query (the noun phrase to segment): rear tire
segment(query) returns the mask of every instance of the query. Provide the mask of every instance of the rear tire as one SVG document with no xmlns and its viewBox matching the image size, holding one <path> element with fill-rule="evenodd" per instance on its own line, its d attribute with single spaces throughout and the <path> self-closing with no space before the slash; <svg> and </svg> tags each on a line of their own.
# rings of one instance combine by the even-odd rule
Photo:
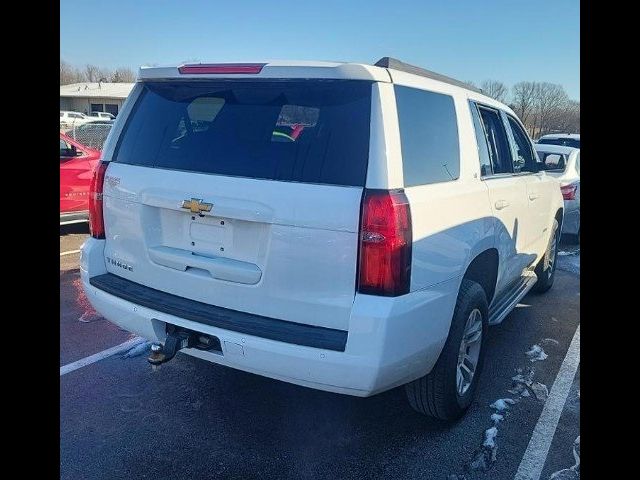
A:
<svg viewBox="0 0 640 480">
<path fill-rule="evenodd" d="M 484 360 L 484 346 L 488 328 L 488 305 L 486 293 L 479 284 L 471 280 L 463 279 L 458 295 L 449 334 L 438 360 L 430 373 L 406 385 L 405 390 L 411 407 L 419 413 L 444 421 L 452 421 L 461 417 L 469 407 L 476 391 Z M 471 377 L 469 374 L 472 357 L 477 358 Z"/>
<path fill-rule="evenodd" d="M 559 239 L 559 225 L 557 220 L 554 220 L 552 231 L 548 247 L 543 257 L 535 268 L 535 272 L 538 278 L 536 283 L 533 288 L 533 291 L 539 293 L 546 293 L 552 286 L 554 281 L 557 261 L 557 255 Z"/>
</svg>

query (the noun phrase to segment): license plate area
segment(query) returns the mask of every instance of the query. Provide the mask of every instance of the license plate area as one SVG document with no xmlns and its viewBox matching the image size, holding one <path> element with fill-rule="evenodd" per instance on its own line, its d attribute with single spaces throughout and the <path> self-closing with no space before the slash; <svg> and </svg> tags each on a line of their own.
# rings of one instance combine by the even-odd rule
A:
<svg viewBox="0 0 640 480">
<path fill-rule="evenodd" d="M 185 229 L 186 243 L 185 247 L 197 253 L 219 256 L 225 256 L 230 254 L 233 243 L 233 224 L 229 219 L 218 217 L 210 217 L 190 216 L 186 219 L 187 224 Z"/>
</svg>

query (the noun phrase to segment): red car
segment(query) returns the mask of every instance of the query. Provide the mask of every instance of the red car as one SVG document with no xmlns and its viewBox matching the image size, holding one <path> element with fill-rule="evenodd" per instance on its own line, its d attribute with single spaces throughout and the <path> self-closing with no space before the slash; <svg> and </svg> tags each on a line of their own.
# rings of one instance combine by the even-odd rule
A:
<svg viewBox="0 0 640 480">
<path fill-rule="evenodd" d="M 82 145 L 60 131 L 60 221 L 61 225 L 88 221 L 88 205 L 90 184 L 94 168 L 99 161 L 102 152 Z"/>
</svg>

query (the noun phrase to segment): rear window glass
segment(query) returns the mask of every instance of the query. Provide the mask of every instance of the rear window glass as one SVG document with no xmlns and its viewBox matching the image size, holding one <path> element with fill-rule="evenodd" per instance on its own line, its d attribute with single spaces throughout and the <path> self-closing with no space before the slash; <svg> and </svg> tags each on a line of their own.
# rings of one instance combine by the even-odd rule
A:
<svg viewBox="0 0 640 480">
<path fill-rule="evenodd" d="M 371 82 L 330 80 L 308 80 L 304 81 L 151 82 L 145 84 L 131 116 L 128 120 L 116 151 L 114 161 L 134 165 L 274 180 L 356 186 L 364 186 L 368 161 L 371 93 Z"/>
<path fill-rule="evenodd" d="M 458 134 L 454 103 L 452 96 L 401 86 L 395 86 L 403 162 L 404 186 L 413 186 L 455 180 L 459 177 L 460 164 Z"/>
</svg>

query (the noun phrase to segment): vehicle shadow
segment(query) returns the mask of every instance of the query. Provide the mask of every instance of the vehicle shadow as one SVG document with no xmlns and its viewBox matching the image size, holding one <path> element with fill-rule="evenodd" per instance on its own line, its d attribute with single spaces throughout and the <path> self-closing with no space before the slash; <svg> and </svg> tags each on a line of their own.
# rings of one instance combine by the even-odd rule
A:
<svg viewBox="0 0 640 480">
<path fill-rule="evenodd" d="M 88 222 L 84 222 L 80 223 L 77 223 L 65 225 L 60 225 L 60 236 L 64 236 L 72 234 L 89 234 L 89 226 Z"/>
</svg>

